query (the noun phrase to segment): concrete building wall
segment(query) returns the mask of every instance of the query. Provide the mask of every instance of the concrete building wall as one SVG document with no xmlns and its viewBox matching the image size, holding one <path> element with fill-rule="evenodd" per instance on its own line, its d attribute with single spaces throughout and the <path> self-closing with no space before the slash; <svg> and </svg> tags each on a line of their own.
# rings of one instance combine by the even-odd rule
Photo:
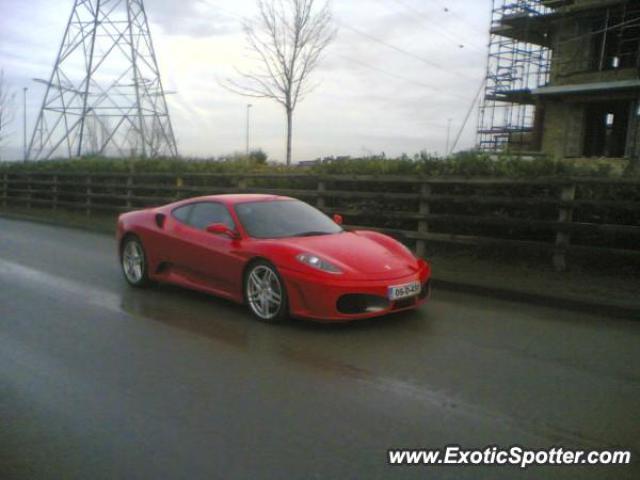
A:
<svg viewBox="0 0 640 480">
<path fill-rule="evenodd" d="M 640 96 L 640 88 L 635 91 L 615 89 L 615 83 L 639 79 L 639 68 L 622 65 L 618 68 L 611 68 L 612 53 L 606 53 L 603 45 L 614 39 L 607 39 L 606 35 L 618 35 L 617 30 L 598 38 L 592 33 L 598 29 L 598 14 L 605 20 L 605 15 L 609 15 L 605 7 L 619 7 L 611 11 L 613 23 L 619 20 L 621 0 L 576 0 L 565 10 L 572 13 L 555 19 L 550 30 L 552 54 L 549 85 L 560 87 L 578 86 L 588 84 L 602 84 L 602 89 L 587 93 L 572 93 L 542 97 L 537 100 L 544 109 L 544 123 L 542 129 L 542 152 L 554 157 L 581 157 L 594 150 L 592 139 L 598 144 L 596 156 L 611 156 L 609 152 L 620 149 L 611 148 L 611 138 L 619 139 L 619 144 L 626 157 L 637 158 L 640 154 L 640 122 L 638 118 L 638 100 Z M 603 122 L 609 115 L 620 111 L 629 113 L 615 115 L 615 126 L 604 127 Z M 626 134 L 620 135 L 622 129 L 626 129 Z M 615 156 L 623 156 L 618 150 Z M 603 143 L 605 152 L 601 152 Z"/>
<path fill-rule="evenodd" d="M 584 137 L 584 115 L 585 109 L 584 105 L 573 103 L 569 103 L 562 100 L 553 100 L 545 103 L 545 118 L 543 130 L 543 135 L 542 148 L 543 152 L 550 156 L 559 158 L 564 157 L 577 157 L 582 155 L 582 148 Z"/>
<path fill-rule="evenodd" d="M 585 22 L 578 22 L 574 20 L 565 19 L 554 24 L 554 27 L 551 32 L 552 38 L 552 48 L 553 52 L 552 57 L 550 75 L 550 84 L 557 84 L 570 83 L 569 76 L 575 73 L 588 70 L 592 51 L 590 42 L 585 42 L 582 37 L 590 32 L 590 26 Z"/>
</svg>

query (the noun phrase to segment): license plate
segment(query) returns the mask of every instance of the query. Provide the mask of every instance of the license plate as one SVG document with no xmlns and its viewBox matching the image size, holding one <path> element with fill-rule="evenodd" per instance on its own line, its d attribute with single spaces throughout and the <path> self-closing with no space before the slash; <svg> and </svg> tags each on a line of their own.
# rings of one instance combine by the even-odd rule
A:
<svg viewBox="0 0 640 480">
<path fill-rule="evenodd" d="M 388 298 L 392 301 L 406 298 L 418 295 L 421 289 L 421 285 L 418 281 L 414 281 L 406 284 L 396 286 L 392 286 L 388 288 Z"/>
</svg>

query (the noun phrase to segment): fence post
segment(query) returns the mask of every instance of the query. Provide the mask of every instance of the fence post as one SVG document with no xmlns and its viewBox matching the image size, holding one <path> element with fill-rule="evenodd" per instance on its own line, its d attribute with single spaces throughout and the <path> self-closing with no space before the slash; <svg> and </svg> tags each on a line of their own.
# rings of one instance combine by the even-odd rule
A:
<svg viewBox="0 0 640 480">
<path fill-rule="evenodd" d="M 326 182 L 321 179 L 319 179 L 317 187 L 318 194 L 317 201 L 316 205 L 318 209 L 323 211 L 326 207 L 326 205 L 324 193 L 326 190 Z"/>
<path fill-rule="evenodd" d="M 175 199 L 178 200 L 182 197 L 182 193 L 181 190 L 184 185 L 184 181 L 182 177 L 177 175 L 175 183 L 176 188 Z"/>
<path fill-rule="evenodd" d="M 553 256 L 553 265 L 556 271 L 562 271 L 566 270 L 566 250 L 570 243 L 570 233 L 559 231 L 556 232 L 555 249 Z M 560 196 L 561 201 L 573 201 L 575 198 L 576 184 L 574 183 L 562 185 Z M 558 222 L 563 223 L 571 223 L 573 220 L 573 207 L 569 206 L 569 207 L 561 205 L 559 209 L 559 213 Z"/>
<path fill-rule="evenodd" d="M 247 179 L 244 177 L 239 177 L 237 182 L 237 186 L 238 190 L 242 191 L 246 191 L 248 186 Z"/>
<path fill-rule="evenodd" d="M 86 188 L 86 198 L 85 202 L 86 206 L 86 216 L 90 216 L 91 214 L 91 205 L 92 201 L 91 198 L 92 190 L 90 185 L 92 180 L 91 176 L 88 176 L 86 180 L 87 187 Z"/>
<path fill-rule="evenodd" d="M 127 188 L 126 193 L 127 200 L 126 201 L 126 206 L 127 210 L 131 210 L 132 208 L 132 199 L 131 201 L 132 193 L 133 181 L 133 177 L 131 172 L 129 172 L 129 173 L 126 180 L 126 184 Z"/>
<path fill-rule="evenodd" d="M 27 207 L 29 210 L 32 206 L 31 202 L 32 196 L 32 192 L 31 175 L 27 175 Z"/>
<path fill-rule="evenodd" d="M 53 177 L 52 196 L 52 208 L 53 210 L 57 210 L 58 204 L 58 175 L 54 175 Z"/>
<path fill-rule="evenodd" d="M 423 183 L 420 190 L 419 213 L 421 217 L 418 223 L 418 234 L 424 234 L 428 233 L 428 223 L 425 217 L 430 213 L 430 207 L 428 198 L 431 194 L 431 185 L 427 183 Z M 416 255 L 423 258 L 426 254 L 426 241 L 423 239 L 418 239 L 416 243 Z"/>
<path fill-rule="evenodd" d="M 7 173 L 3 173 L 3 183 L 2 200 L 2 204 L 3 208 L 7 207 L 8 190 L 9 186 L 9 177 Z"/>
</svg>

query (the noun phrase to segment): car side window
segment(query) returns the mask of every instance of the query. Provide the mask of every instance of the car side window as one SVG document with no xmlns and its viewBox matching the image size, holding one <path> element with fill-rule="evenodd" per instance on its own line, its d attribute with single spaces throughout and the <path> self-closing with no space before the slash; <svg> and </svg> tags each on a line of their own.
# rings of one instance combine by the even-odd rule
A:
<svg viewBox="0 0 640 480">
<path fill-rule="evenodd" d="M 194 204 L 187 223 L 195 228 L 204 230 L 207 227 L 212 224 L 219 223 L 224 224 L 233 230 L 235 226 L 231 216 L 227 208 L 223 204 L 212 202 L 204 202 Z"/>
<path fill-rule="evenodd" d="M 182 223 L 188 223 L 189 216 L 192 209 L 192 205 L 187 205 L 174 209 L 172 212 L 173 217 Z"/>
</svg>

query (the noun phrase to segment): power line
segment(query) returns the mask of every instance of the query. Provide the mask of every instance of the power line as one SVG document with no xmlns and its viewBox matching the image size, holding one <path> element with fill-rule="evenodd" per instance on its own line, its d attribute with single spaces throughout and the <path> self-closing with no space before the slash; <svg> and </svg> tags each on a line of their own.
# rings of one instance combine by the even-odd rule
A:
<svg viewBox="0 0 640 480">
<path fill-rule="evenodd" d="M 426 88 L 430 90 L 434 90 L 434 86 L 412 79 L 387 71 L 375 66 L 345 55 L 339 55 L 343 58 L 347 60 L 352 63 L 357 64 L 370 69 L 384 74 L 391 77 L 401 80 Z"/>
<path fill-rule="evenodd" d="M 427 21 L 430 27 L 440 33 L 441 35 L 462 48 L 468 46 L 462 43 L 456 34 L 451 34 L 447 29 L 436 24 L 425 12 L 418 9 L 407 3 L 403 0 L 392 0 L 396 3 L 415 15 L 417 15 Z M 471 43 L 471 48 L 479 52 L 484 51 L 472 44 Z M 448 13 L 450 12 L 447 8 L 443 9 Z M 461 21 L 465 21 L 461 17 L 457 16 Z M 416 18 L 413 15 L 412 18 Z M 470 25 L 467 21 L 466 23 Z"/>
<path fill-rule="evenodd" d="M 433 90 L 436 88 L 433 86 L 402 76 L 396 74 L 345 55 L 339 55 L 343 58 L 351 62 L 379 72 L 388 76 L 411 83 Z M 476 93 L 466 114 L 460 129 L 455 138 L 453 145 L 449 151 L 453 152 L 455 149 L 464 131 L 475 106 L 478 102 L 485 85 L 486 80 L 484 77 L 481 82 L 480 87 Z M 467 100 L 467 98 L 454 94 L 449 93 L 449 95 L 462 100 Z"/>
<path fill-rule="evenodd" d="M 478 102 L 481 94 L 484 88 L 487 79 L 483 79 L 466 115 L 463 123 L 458 133 L 452 146 L 450 151 L 454 151 L 456 147 L 467 124 L 470 117 L 473 112 L 475 106 Z"/>
<path fill-rule="evenodd" d="M 460 15 L 454 10 L 452 10 L 445 4 L 443 0 L 434 0 L 440 4 L 443 9 L 443 11 L 452 16 L 457 17 L 461 21 L 467 24 L 471 29 L 476 31 L 476 33 L 482 34 L 486 34 L 485 30 L 480 30 L 473 24 Z"/>
<path fill-rule="evenodd" d="M 419 61 L 420 61 L 432 67 L 450 74 L 452 74 L 472 80 L 476 80 L 476 79 L 464 74 L 456 74 L 448 68 L 441 65 L 421 56 L 389 43 L 381 39 L 362 31 L 350 26 L 339 20 L 336 20 L 341 26 L 369 40 L 387 47 L 388 48 Z"/>
<path fill-rule="evenodd" d="M 383 45 L 389 48 L 442 71 L 452 74 L 454 73 L 448 68 L 412 52 L 410 52 L 351 26 L 346 24 L 338 19 L 335 21 L 343 27 L 369 40 Z M 350 62 L 378 72 L 387 76 L 419 86 L 428 89 L 432 91 L 437 90 L 434 86 L 400 75 L 351 57 L 344 55 L 339 56 Z M 228 14 L 237 18 L 244 18 L 233 12 L 220 6 L 211 0 L 206 0 L 207 4 Z M 453 93 L 449 93 L 448 95 L 455 98 L 466 100 L 463 96 L 457 95 Z M 458 74 L 458 76 L 466 78 L 470 80 L 477 80 L 467 75 Z"/>
<path fill-rule="evenodd" d="M 375 66 L 354 58 L 344 55 L 339 55 L 345 59 L 352 63 L 360 65 L 388 76 L 396 79 L 417 85 L 433 91 L 438 89 L 432 85 L 427 84 L 420 81 L 396 74 Z M 461 99 L 466 101 L 468 99 L 459 95 L 449 93 L 449 95 L 456 98 Z"/>
<path fill-rule="evenodd" d="M 336 18 L 336 23 L 349 30 L 369 40 L 385 46 L 388 48 L 422 62 L 432 67 L 451 74 L 451 70 L 446 67 L 421 56 L 403 49 L 395 45 L 389 43 L 372 35 L 355 28 Z M 212 0 L 205 0 L 208 5 L 229 15 L 243 20 L 245 18 L 240 15 L 220 6 Z M 475 78 L 462 74 L 457 76 L 464 77 L 470 80 L 475 80 Z M 413 80 L 406 79 L 411 82 Z M 365 65 L 370 68 L 370 65 Z M 388 74 L 390 72 L 384 72 Z"/>
</svg>

